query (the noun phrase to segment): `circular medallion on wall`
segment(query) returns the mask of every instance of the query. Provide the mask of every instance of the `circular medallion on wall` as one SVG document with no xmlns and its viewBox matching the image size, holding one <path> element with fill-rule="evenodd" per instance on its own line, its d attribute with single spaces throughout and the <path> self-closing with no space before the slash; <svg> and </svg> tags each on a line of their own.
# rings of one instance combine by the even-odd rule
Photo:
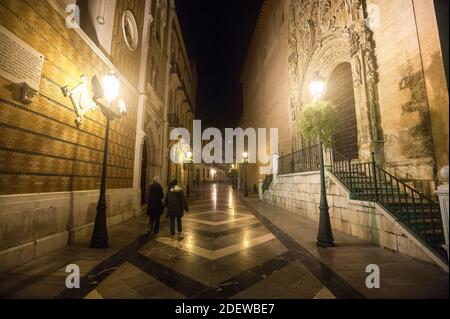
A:
<svg viewBox="0 0 450 319">
<path fill-rule="evenodd" d="M 138 45 L 138 40 L 139 38 L 137 24 L 134 15 L 130 12 L 132 11 L 125 11 L 122 16 L 122 29 L 126 45 L 132 51 L 136 50 L 136 49 Z"/>
</svg>

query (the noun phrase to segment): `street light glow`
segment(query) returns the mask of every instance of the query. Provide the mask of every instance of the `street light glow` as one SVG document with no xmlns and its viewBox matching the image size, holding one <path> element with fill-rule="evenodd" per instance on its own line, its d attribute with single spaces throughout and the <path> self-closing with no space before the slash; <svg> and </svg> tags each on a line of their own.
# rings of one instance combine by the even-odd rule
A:
<svg viewBox="0 0 450 319">
<path fill-rule="evenodd" d="M 310 90 L 311 94 L 315 101 L 318 101 L 323 95 L 325 91 L 325 79 L 319 75 L 318 71 L 311 81 L 309 85 Z"/>
<path fill-rule="evenodd" d="M 120 85 L 120 81 L 119 80 L 113 72 L 110 73 L 102 77 L 103 90 L 104 96 L 108 101 L 110 104 L 116 99 L 119 94 Z"/>
<path fill-rule="evenodd" d="M 246 152 L 243 153 L 243 158 L 246 159 L 248 158 L 248 153 Z"/>
</svg>

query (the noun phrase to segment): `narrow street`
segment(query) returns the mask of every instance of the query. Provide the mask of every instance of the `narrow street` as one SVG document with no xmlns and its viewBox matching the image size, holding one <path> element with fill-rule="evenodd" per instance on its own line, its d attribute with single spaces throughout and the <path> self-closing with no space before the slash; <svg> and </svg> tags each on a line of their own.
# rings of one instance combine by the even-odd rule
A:
<svg viewBox="0 0 450 319">
<path fill-rule="evenodd" d="M 157 299 L 186 298 L 310 298 L 323 299 L 346 298 L 436 298 L 448 296 L 448 275 L 435 266 L 384 249 L 335 231 L 336 248 L 320 249 L 316 247 L 317 224 L 313 222 L 261 202 L 256 198 L 242 198 L 227 184 L 210 184 L 202 187 L 190 204 L 190 211 L 183 219 L 185 234 L 184 241 L 170 239 L 167 220 L 162 215 L 162 227 L 159 237 L 149 239 L 144 235 L 147 225 L 146 215 L 109 228 L 110 248 L 99 250 L 90 249 L 88 239 L 76 243 L 32 261 L 8 272 L 0 275 L 0 297 L 5 298 L 84 298 L 88 299 L 145 298 Z M 81 280 L 79 289 L 65 289 L 66 267 L 69 263 L 80 266 Z M 369 263 L 380 266 L 381 285 L 379 289 L 366 289 L 366 267 Z"/>
</svg>

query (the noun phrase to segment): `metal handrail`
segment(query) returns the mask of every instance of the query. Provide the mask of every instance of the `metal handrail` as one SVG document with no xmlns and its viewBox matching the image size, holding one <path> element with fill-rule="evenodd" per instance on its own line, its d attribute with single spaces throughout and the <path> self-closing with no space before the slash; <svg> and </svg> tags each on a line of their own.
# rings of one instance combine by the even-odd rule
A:
<svg viewBox="0 0 450 319">
<path fill-rule="evenodd" d="M 398 180 L 400 184 L 414 192 L 428 201 L 432 202 L 437 204 L 437 201 L 436 201 L 422 193 L 416 189 L 399 179 L 387 171 L 383 168 L 377 165 L 377 168 L 394 180 Z"/>
<path fill-rule="evenodd" d="M 278 174 L 282 175 L 287 174 L 298 173 L 310 171 L 314 171 L 319 169 L 320 161 L 319 153 L 320 149 L 319 145 L 314 145 L 295 152 L 279 157 L 278 162 L 279 173 Z"/>
<path fill-rule="evenodd" d="M 376 164 L 374 154 L 372 154 L 372 162 L 352 163 L 350 159 L 345 160 L 345 156 L 334 151 L 331 163 L 331 170 L 335 175 L 350 191 L 351 198 L 372 201 L 380 204 L 394 216 L 401 223 L 409 229 L 442 256 L 446 255 L 440 244 L 444 242 L 442 221 L 440 217 L 440 209 L 438 203 L 402 181 L 395 176 Z M 336 160 L 336 158 L 343 159 L 343 160 Z"/>
</svg>

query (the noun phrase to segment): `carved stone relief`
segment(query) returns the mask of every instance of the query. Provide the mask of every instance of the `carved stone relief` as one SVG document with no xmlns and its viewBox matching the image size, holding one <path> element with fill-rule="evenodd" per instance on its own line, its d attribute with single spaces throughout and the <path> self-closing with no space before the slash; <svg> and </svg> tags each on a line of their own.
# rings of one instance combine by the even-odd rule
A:
<svg viewBox="0 0 450 319">
<path fill-rule="evenodd" d="M 353 81 L 355 88 L 355 102 L 357 111 L 359 148 L 363 158 L 369 157 L 374 143 L 381 143 L 382 135 L 379 123 L 377 83 L 378 79 L 375 49 L 371 31 L 366 26 L 364 18 L 364 8 L 362 0 L 291 0 L 290 6 L 291 12 L 289 27 L 289 67 L 293 78 L 294 88 L 297 88 L 298 95 L 294 100 L 307 102 L 310 98 L 307 84 L 312 75 L 318 71 L 322 76 L 328 78 L 336 66 L 344 62 L 350 62 L 352 69 Z M 297 134 L 297 122 L 296 109 L 291 116 L 291 134 Z"/>
</svg>

